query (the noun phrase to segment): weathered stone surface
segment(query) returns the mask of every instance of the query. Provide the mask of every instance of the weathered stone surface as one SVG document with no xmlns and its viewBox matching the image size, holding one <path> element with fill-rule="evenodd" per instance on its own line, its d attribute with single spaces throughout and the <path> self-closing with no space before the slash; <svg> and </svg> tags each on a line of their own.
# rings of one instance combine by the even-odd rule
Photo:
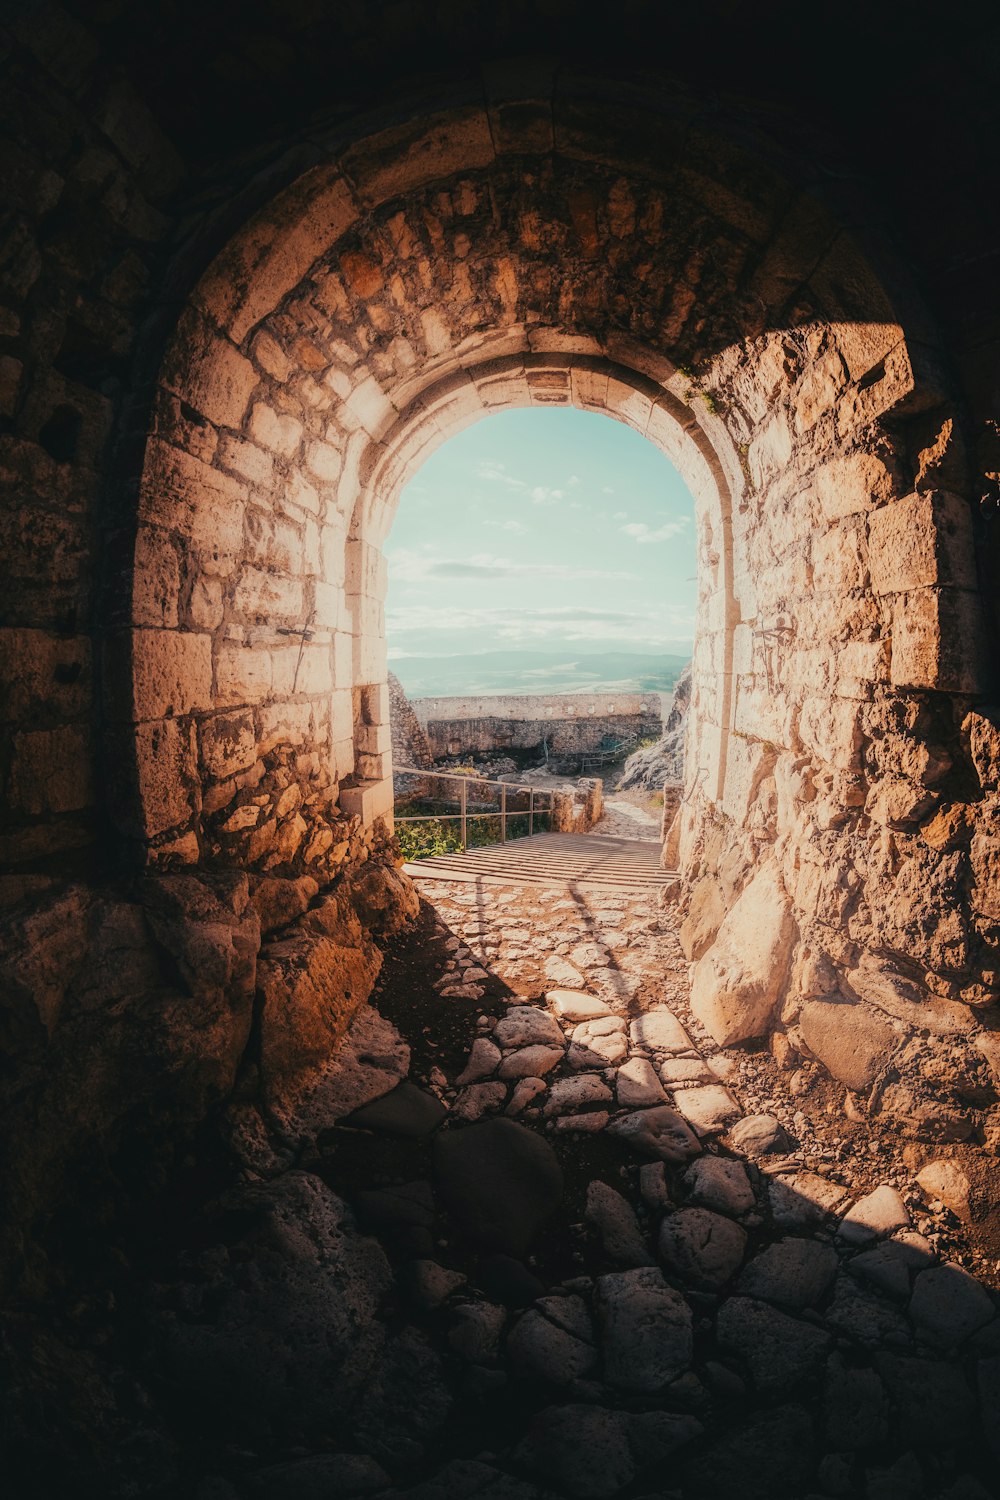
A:
<svg viewBox="0 0 1000 1500">
<path fill-rule="evenodd" d="M 498 1066 L 498 1076 L 503 1079 L 518 1079 L 528 1077 L 543 1077 L 563 1061 L 564 1053 L 562 1048 L 542 1045 L 530 1045 L 507 1052 Z"/>
<path fill-rule="evenodd" d="M 867 1091 L 885 1066 L 898 1039 L 890 1024 L 864 1007 L 844 1001 L 836 1003 L 814 1000 L 802 1005 L 799 1023 L 803 1038 L 810 1050 L 838 1080 L 854 1091 Z"/>
<path fill-rule="evenodd" d="M 734 1217 L 753 1209 L 755 1205 L 755 1197 L 746 1169 L 742 1163 L 715 1156 L 704 1155 L 692 1164 L 685 1174 L 684 1181 L 693 1202 L 700 1206 Z"/>
<path fill-rule="evenodd" d="M 612 1013 L 604 1001 L 595 996 L 584 992 L 564 989 L 555 989 L 546 992 L 546 999 L 559 1019 L 568 1023 L 578 1023 L 606 1016 Z"/>
<path fill-rule="evenodd" d="M 502 1081 L 476 1083 L 469 1085 L 460 1092 L 453 1105 L 453 1114 L 457 1118 L 471 1122 L 480 1118 L 487 1113 L 499 1110 L 504 1106 L 507 1100 L 507 1087 Z"/>
<path fill-rule="evenodd" d="M 917 1274 L 910 1303 L 909 1313 L 921 1336 L 929 1342 L 943 1348 L 956 1348 L 970 1335 L 990 1321 L 996 1314 L 996 1307 L 988 1291 L 959 1265 L 944 1264 L 922 1270 Z"/>
<path fill-rule="evenodd" d="M 564 1047 L 565 1039 L 561 1030 L 553 1018 L 544 1011 L 531 1006 L 517 1006 L 508 1010 L 504 1018 L 494 1027 L 493 1036 L 497 1044 L 504 1049 L 531 1046 Z"/>
<path fill-rule="evenodd" d="M 833 1449 L 850 1451 L 874 1447 L 884 1441 L 888 1433 L 888 1403 L 886 1393 L 878 1374 L 873 1370 L 849 1364 L 842 1355 L 834 1353 L 827 1361 L 824 1389 L 824 1416 L 826 1441 Z"/>
<path fill-rule="evenodd" d="M 649 1060 L 641 1057 L 633 1057 L 619 1067 L 615 1075 L 615 1089 L 618 1102 L 623 1107 L 644 1107 L 666 1102 L 665 1093 Z"/>
<path fill-rule="evenodd" d="M 517 1256 L 525 1252 L 548 1217 L 558 1208 L 563 1188 L 562 1173 L 552 1148 L 536 1134 L 511 1120 L 492 1120 L 437 1135 L 433 1149 L 435 1176 L 442 1199 L 469 1236 L 493 1249 Z"/>
<path fill-rule="evenodd" d="M 556 1486 L 577 1500 L 609 1500 L 634 1479 L 637 1470 L 628 1439 L 628 1423 L 626 1414 L 596 1406 L 571 1405 L 544 1409 L 532 1420 L 526 1437 L 514 1454 L 527 1471 Z"/>
<path fill-rule="evenodd" d="M 584 1219 L 596 1231 L 604 1251 L 612 1261 L 630 1267 L 653 1266 L 655 1262 L 642 1236 L 634 1210 L 623 1196 L 605 1183 L 595 1179 L 588 1186 Z"/>
<path fill-rule="evenodd" d="M 428 1135 L 440 1124 L 447 1112 L 445 1107 L 435 1096 L 404 1079 L 394 1089 L 356 1110 L 343 1122 L 352 1128 L 370 1130 L 391 1135 L 419 1139 Z"/>
<path fill-rule="evenodd" d="M 266 1185 L 242 1190 L 240 1209 L 250 1226 L 242 1233 L 233 1266 L 215 1280 L 192 1287 L 184 1316 L 163 1321 L 158 1331 L 165 1368 L 198 1400 L 215 1406 L 222 1390 L 227 1404 L 251 1424 L 268 1423 L 272 1429 L 317 1430 L 331 1419 L 330 1400 L 344 1415 L 374 1369 L 386 1335 L 375 1315 L 393 1280 L 387 1260 L 376 1242 L 358 1235 L 347 1207 L 315 1176 L 293 1171 Z M 236 1269 L 252 1255 L 255 1273 L 248 1281 Z"/>
<path fill-rule="evenodd" d="M 694 1207 L 682 1209 L 666 1216 L 661 1224 L 658 1245 L 661 1257 L 671 1270 L 689 1285 L 714 1289 L 722 1286 L 733 1276 L 742 1263 L 748 1238 L 743 1228 L 724 1216 L 706 1209 Z"/>
<path fill-rule="evenodd" d="M 699 1135 L 717 1134 L 725 1129 L 727 1124 L 740 1115 L 740 1107 L 728 1090 L 718 1084 L 709 1084 L 701 1086 L 678 1088 L 673 1091 L 674 1105 Z"/>
<path fill-rule="evenodd" d="M 773 1396 L 794 1388 L 812 1375 L 821 1364 L 830 1344 L 830 1335 L 812 1325 L 792 1318 L 765 1303 L 738 1296 L 724 1302 L 718 1314 L 717 1331 L 720 1343 L 738 1353 L 749 1370 L 754 1386 L 761 1395 Z"/>
<path fill-rule="evenodd" d="M 843 1241 L 853 1244 L 865 1244 L 878 1237 L 909 1226 L 911 1217 L 898 1190 L 884 1184 L 858 1200 L 843 1217 L 838 1228 L 838 1235 Z"/>
<path fill-rule="evenodd" d="M 774 868 L 766 867 L 756 874 L 727 915 L 712 946 L 699 961 L 692 977 L 691 1009 L 720 1047 L 763 1034 L 775 1010 L 787 970 L 796 931 L 790 904 Z"/>
<path fill-rule="evenodd" d="M 773 1115 L 751 1115 L 737 1121 L 729 1130 L 729 1139 L 734 1149 L 753 1158 L 763 1157 L 774 1154 L 781 1155 L 791 1148 L 789 1135 Z"/>
<path fill-rule="evenodd" d="M 598 1279 L 595 1306 L 605 1377 L 610 1385 L 629 1392 L 651 1394 L 660 1390 L 690 1365 L 692 1354 L 692 1315 L 682 1295 L 667 1286 L 660 1271 L 650 1268 L 611 1274 Z"/>
<path fill-rule="evenodd" d="M 495 1072 L 502 1055 L 499 1048 L 487 1037 L 478 1037 L 473 1043 L 467 1064 L 461 1073 L 455 1079 L 456 1085 L 463 1086 L 488 1077 Z"/>
<path fill-rule="evenodd" d="M 967 1221 L 970 1217 L 970 1195 L 971 1187 L 968 1177 L 955 1162 L 939 1159 L 926 1164 L 917 1174 L 916 1181 L 927 1197 L 944 1203 L 960 1220 Z"/>
<path fill-rule="evenodd" d="M 586 1375 L 598 1363 L 593 1328 L 585 1302 L 578 1296 L 541 1298 L 525 1312 L 509 1335 L 506 1344 L 507 1355 L 519 1369 L 556 1385 L 565 1385 Z"/>
<path fill-rule="evenodd" d="M 544 1106 L 544 1112 L 547 1116 L 564 1114 L 591 1105 L 608 1104 L 612 1098 L 611 1089 L 595 1074 L 582 1074 L 576 1077 L 557 1079 L 551 1086 L 549 1097 Z"/>
<path fill-rule="evenodd" d="M 634 1045 L 647 1047 L 656 1052 L 676 1053 L 694 1050 L 689 1036 L 672 1012 L 665 1007 L 653 1007 L 632 1021 L 629 1027 L 629 1035 Z"/>
<path fill-rule="evenodd" d="M 773 1303 L 794 1312 L 816 1305 L 831 1283 L 838 1267 L 838 1256 L 831 1246 L 807 1239 L 787 1238 L 766 1248 L 746 1265 L 738 1281 L 738 1290 L 745 1295 Z"/>
<path fill-rule="evenodd" d="M 649 1156 L 676 1163 L 689 1161 L 699 1154 L 701 1149 L 695 1136 L 681 1116 L 668 1106 L 660 1106 L 630 1114 L 614 1121 L 609 1129 L 642 1155 Z"/>
</svg>

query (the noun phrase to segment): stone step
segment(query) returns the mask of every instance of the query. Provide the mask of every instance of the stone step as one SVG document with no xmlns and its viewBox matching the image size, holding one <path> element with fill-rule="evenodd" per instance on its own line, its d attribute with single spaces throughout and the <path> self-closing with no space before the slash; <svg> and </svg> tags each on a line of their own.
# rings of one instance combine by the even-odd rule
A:
<svg viewBox="0 0 1000 1500">
<path fill-rule="evenodd" d="M 415 879 L 481 880 L 512 884 L 569 885 L 648 890 L 665 885 L 675 878 L 677 873 L 659 868 L 659 845 L 646 841 L 586 835 L 539 834 L 503 845 L 438 856 L 405 864 L 405 872 Z"/>
</svg>

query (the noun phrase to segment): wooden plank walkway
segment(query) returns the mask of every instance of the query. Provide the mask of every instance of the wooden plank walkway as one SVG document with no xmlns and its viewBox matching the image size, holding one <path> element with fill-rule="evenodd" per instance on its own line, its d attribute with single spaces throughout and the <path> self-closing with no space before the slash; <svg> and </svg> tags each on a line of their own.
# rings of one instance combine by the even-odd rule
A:
<svg viewBox="0 0 1000 1500">
<path fill-rule="evenodd" d="M 438 879 L 592 888 L 644 890 L 655 889 L 673 880 L 677 872 L 660 869 L 660 843 L 598 836 L 544 833 L 498 845 L 411 862 L 404 866 L 406 873 L 419 880 Z"/>
</svg>

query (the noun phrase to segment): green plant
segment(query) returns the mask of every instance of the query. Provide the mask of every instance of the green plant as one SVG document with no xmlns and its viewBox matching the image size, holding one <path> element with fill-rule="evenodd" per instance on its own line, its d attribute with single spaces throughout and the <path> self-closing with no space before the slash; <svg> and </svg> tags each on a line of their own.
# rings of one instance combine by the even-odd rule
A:
<svg viewBox="0 0 1000 1500">
<path fill-rule="evenodd" d="M 401 855 L 404 860 L 416 860 L 461 851 L 461 842 L 456 823 L 443 823 L 440 819 L 429 818 L 416 823 L 397 824 L 396 835 Z"/>
</svg>

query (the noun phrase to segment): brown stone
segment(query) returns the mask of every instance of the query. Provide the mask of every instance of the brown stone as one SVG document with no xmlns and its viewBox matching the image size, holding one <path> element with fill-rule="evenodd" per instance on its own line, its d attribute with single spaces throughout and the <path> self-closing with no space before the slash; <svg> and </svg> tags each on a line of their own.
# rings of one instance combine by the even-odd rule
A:
<svg viewBox="0 0 1000 1500">
<path fill-rule="evenodd" d="M 799 1021 L 800 1033 L 810 1051 L 836 1079 L 855 1092 L 867 1092 L 887 1063 L 898 1038 L 890 1024 L 862 1006 L 845 1001 L 835 1002 L 813 1000 L 802 1003 Z"/>
</svg>

